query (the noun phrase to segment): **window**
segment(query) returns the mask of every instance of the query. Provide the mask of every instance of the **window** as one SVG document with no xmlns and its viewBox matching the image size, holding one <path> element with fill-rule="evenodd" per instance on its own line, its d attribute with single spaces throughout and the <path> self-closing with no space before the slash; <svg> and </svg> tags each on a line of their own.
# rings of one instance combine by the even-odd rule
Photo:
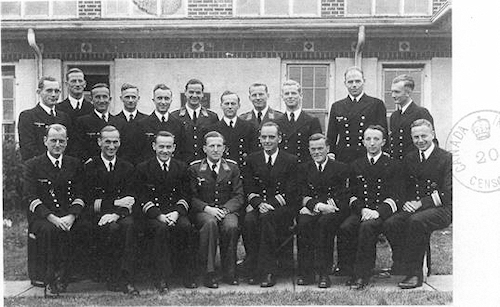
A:
<svg viewBox="0 0 500 307">
<path fill-rule="evenodd" d="M 110 65 L 102 64 L 104 65 L 98 64 L 89 64 L 91 65 L 85 64 L 80 65 L 78 64 L 68 64 L 66 67 L 66 71 L 67 71 L 73 68 L 77 68 L 81 69 L 84 73 L 86 82 L 86 87 L 84 90 L 84 95 L 89 101 L 91 100 L 90 95 L 90 91 L 93 85 L 100 83 L 104 83 L 111 87 L 110 81 Z"/>
<path fill-rule="evenodd" d="M 2 18 L 8 19 L 23 18 L 29 19 L 58 18 L 76 18 L 78 15 L 78 0 L 6 0 L 2 0 L 1 11 Z"/>
<path fill-rule="evenodd" d="M 287 67 L 287 78 L 294 80 L 300 83 L 302 87 L 303 99 L 302 107 L 311 114 L 319 118 L 323 130 L 324 132 L 326 117 L 329 111 L 327 110 L 329 91 L 329 66 L 325 64 L 289 64 Z"/>
<path fill-rule="evenodd" d="M 249 17 L 268 16 L 281 17 L 308 16 L 313 16 L 321 17 L 321 0 L 233 0 L 234 15 L 239 16 Z"/>
<path fill-rule="evenodd" d="M 2 73 L 3 95 L 3 110 L 2 133 L 2 137 L 3 141 L 15 141 L 15 67 L 11 65 L 6 66 L 2 66 Z"/>
<path fill-rule="evenodd" d="M 388 113 L 392 113 L 397 109 L 391 95 L 391 89 L 392 81 L 397 75 L 407 74 L 414 78 L 415 83 L 415 87 L 412 93 L 412 99 L 417 105 L 421 105 L 423 100 L 423 80 L 424 74 L 423 72 L 424 68 L 424 64 L 383 64 L 382 68 L 383 70 L 384 100 Z"/>
<path fill-rule="evenodd" d="M 103 0 L 102 3 L 104 17 L 142 17 L 146 18 L 157 17 L 183 17 L 187 16 L 187 0 L 172 0 L 168 1 L 160 0 Z"/>
<path fill-rule="evenodd" d="M 358 16 L 362 15 L 367 16 L 398 16 L 419 15 L 417 16 L 426 15 L 430 15 L 432 10 L 432 1 L 428 0 L 345 0 L 345 11 L 347 16 Z"/>
</svg>

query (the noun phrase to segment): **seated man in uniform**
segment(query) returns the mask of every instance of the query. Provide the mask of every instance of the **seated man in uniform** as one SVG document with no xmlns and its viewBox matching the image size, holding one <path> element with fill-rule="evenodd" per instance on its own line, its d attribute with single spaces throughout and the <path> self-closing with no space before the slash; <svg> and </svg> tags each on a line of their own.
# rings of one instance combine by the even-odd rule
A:
<svg viewBox="0 0 500 307">
<path fill-rule="evenodd" d="M 194 236 L 192 226 L 187 216 L 189 209 L 189 190 L 189 182 L 187 176 L 187 166 L 184 162 L 171 158 L 176 148 L 174 135 L 166 131 L 159 131 L 154 140 L 152 146 L 157 156 L 139 164 L 136 171 L 136 185 L 138 189 L 139 204 L 147 218 L 147 227 L 153 237 L 153 245 L 152 254 L 154 285 L 160 293 L 167 291 L 169 279 L 172 274 L 172 260 L 174 254 L 181 254 L 184 274 L 184 284 L 186 288 L 196 288 L 197 286 L 193 279 L 193 270 Z"/>
<path fill-rule="evenodd" d="M 405 186 L 402 195 L 403 209 L 384 222 L 384 232 L 390 242 L 393 253 L 393 271 L 399 271 L 406 275 L 403 281 L 398 284 L 401 289 L 409 289 L 422 286 L 423 278 L 423 260 L 432 232 L 449 226 L 452 221 L 452 154 L 436 146 L 434 140 L 435 136 L 432 124 L 427 119 L 417 119 L 411 126 L 411 133 L 414 144 L 418 150 L 409 153 L 403 160 L 403 170 Z"/>
<path fill-rule="evenodd" d="M 120 133 L 114 126 L 106 126 L 100 132 L 98 143 L 101 150 L 100 155 L 92 157 L 86 162 L 84 170 L 87 187 L 87 199 L 89 203 L 89 213 L 95 235 L 94 239 L 97 246 L 98 268 L 104 275 L 109 291 L 121 291 L 134 296 L 140 294 L 133 284 L 136 247 L 136 236 L 133 217 L 131 215 L 133 206 L 135 202 L 133 174 L 134 176 L 134 168 L 132 164 L 116 156 L 120 143 Z"/>
<path fill-rule="evenodd" d="M 223 159 L 222 155 L 225 149 L 223 136 L 219 132 L 211 131 L 204 136 L 205 143 L 203 149 L 207 157 L 202 160 L 193 161 L 188 169 L 192 199 L 192 216 L 194 223 L 200 234 L 200 245 L 199 250 L 202 268 L 205 273 L 204 280 L 204 285 L 209 288 L 219 288 L 215 272 L 215 261 L 218 239 L 220 243 L 221 261 L 225 282 L 231 285 L 238 285 L 239 281 L 236 275 L 236 252 L 238 237 L 238 215 L 244 201 L 243 187 L 240 178 L 240 172 L 235 161 Z"/>
<path fill-rule="evenodd" d="M 67 144 L 67 132 L 65 126 L 58 124 L 53 124 L 47 127 L 44 143 L 48 151 L 27 161 L 24 176 L 24 192 L 26 201 L 29 205 L 28 216 L 29 229 L 28 260 L 28 271 L 32 284 L 48 286 L 49 294 L 57 295 L 66 289 L 70 260 L 71 243 L 80 222 L 79 216 L 84 206 L 82 179 L 82 167 L 78 159 L 64 155 Z"/>
</svg>

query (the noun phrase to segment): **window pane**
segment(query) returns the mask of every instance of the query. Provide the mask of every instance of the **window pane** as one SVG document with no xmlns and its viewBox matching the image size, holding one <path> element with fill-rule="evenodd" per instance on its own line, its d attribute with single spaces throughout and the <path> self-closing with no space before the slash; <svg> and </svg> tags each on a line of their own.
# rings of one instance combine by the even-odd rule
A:
<svg viewBox="0 0 500 307">
<path fill-rule="evenodd" d="M 30 16 L 35 16 L 33 15 L 40 16 L 48 16 L 48 1 L 26 1 L 25 4 L 25 15 Z"/>
<path fill-rule="evenodd" d="M 302 105 L 304 109 L 313 109 L 313 90 L 311 89 L 303 89 L 303 105 Z"/>
<path fill-rule="evenodd" d="M 377 15 L 390 15 L 399 14 L 399 0 L 377 0 L 376 3 L 375 11 Z"/>
<path fill-rule="evenodd" d="M 264 14 L 267 15 L 288 15 L 289 5 L 289 0 L 263 0 L 265 1 L 264 8 Z"/>
<path fill-rule="evenodd" d="M 3 78 L 3 98 L 13 98 L 14 90 L 13 92 L 14 86 L 14 79 L 8 78 Z"/>
<path fill-rule="evenodd" d="M 404 7 L 404 13 L 407 14 L 420 14 L 425 15 L 429 14 L 429 4 L 428 0 L 405 0 Z"/>
<path fill-rule="evenodd" d="M 2 2 L 1 5 L 1 15 L 4 16 L 20 16 L 21 12 L 20 2 Z"/>
<path fill-rule="evenodd" d="M 326 89 L 316 89 L 315 92 L 315 100 L 314 107 L 317 109 L 325 109 L 326 107 Z"/>
<path fill-rule="evenodd" d="M 260 0 L 237 0 L 236 3 L 236 14 L 239 15 L 256 15 L 260 14 Z"/>
<path fill-rule="evenodd" d="M 58 0 L 53 2 L 53 15 L 56 16 L 77 16 L 77 1 L 69 0 Z"/>
<path fill-rule="evenodd" d="M 318 0 L 294 0 L 293 14 L 296 15 L 308 15 L 312 14 L 316 15 L 318 12 L 318 8 L 317 10 L 318 4 Z"/>
<path fill-rule="evenodd" d="M 327 87 L 327 71 L 326 67 L 316 67 L 315 70 L 315 86 L 318 87 Z"/>
<path fill-rule="evenodd" d="M 289 70 L 289 79 L 294 80 L 300 83 L 301 83 L 301 68 L 299 67 L 290 67 Z"/>
<path fill-rule="evenodd" d="M 346 0 L 345 3 L 346 14 L 371 14 L 371 0 Z"/>
<path fill-rule="evenodd" d="M 129 0 L 125 1 L 119 0 L 106 0 L 105 3 L 106 9 L 105 11 L 107 15 L 125 15 L 128 13 L 128 9 L 129 5 L 130 5 Z"/>
<path fill-rule="evenodd" d="M 3 120 L 6 121 L 13 121 L 14 119 L 14 110 L 13 100 L 11 99 L 3 99 Z"/>
<path fill-rule="evenodd" d="M 312 67 L 304 67 L 302 73 L 302 87 L 304 87 L 309 88 L 314 86 L 313 81 L 314 72 L 314 68 Z"/>
</svg>

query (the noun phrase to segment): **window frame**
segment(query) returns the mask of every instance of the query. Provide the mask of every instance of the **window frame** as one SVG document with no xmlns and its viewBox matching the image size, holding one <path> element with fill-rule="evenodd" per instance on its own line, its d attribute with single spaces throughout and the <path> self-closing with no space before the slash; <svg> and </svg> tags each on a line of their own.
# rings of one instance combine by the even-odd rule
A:
<svg viewBox="0 0 500 307">
<path fill-rule="evenodd" d="M 144 13 L 146 15 L 134 15 L 134 4 L 131 0 L 127 0 L 123 1 L 127 6 L 127 13 L 123 14 L 110 14 L 106 4 L 107 0 L 101 0 L 101 18 L 136 18 L 140 19 L 141 18 L 145 19 L 150 18 L 179 18 L 188 17 L 188 0 L 181 0 L 183 9 L 185 10 L 181 13 L 172 15 L 161 15 L 161 7 L 160 5 L 162 0 L 156 0 L 157 6 L 157 11 L 155 15 Z"/>
<path fill-rule="evenodd" d="M 265 1 L 273 1 L 271 0 L 258 0 L 260 5 L 258 14 L 237 14 L 237 4 L 238 0 L 233 0 L 233 17 L 248 18 L 282 18 L 305 17 L 321 17 L 321 8 L 322 0 L 315 0 L 317 6 L 315 14 L 304 14 L 294 13 L 294 9 L 293 11 L 295 1 L 301 1 L 299 0 L 288 0 L 289 5 L 288 6 L 288 10 L 287 14 L 280 15 L 276 14 L 265 14 Z"/>
<path fill-rule="evenodd" d="M 16 3 L 20 3 L 20 15 L 16 16 L 10 15 L 2 16 L 2 18 L 7 20 L 12 19 L 74 19 L 79 18 L 79 5 L 78 0 L 1 0 L 5 2 Z M 76 10 L 75 15 L 54 15 L 54 1 L 65 2 L 76 2 Z M 26 15 L 26 2 L 43 2 L 48 1 L 48 15 Z"/>
<path fill-rule="evenodd" d="M 428 1 L 427 9 L 427 12 L 423 14 L 419 13 L 405 13 L 404 10 L 405 5 L 405 1 L 409 0 L 399 0 L 399 8 L 397 14 L 377 14 L 376 9 L 376 0 L 371 0 L 370 13 L 366 14 L 351 14 L 347 13 L 348 11 L 349 2 L 357 0 L 344 0 L 344 11 L 346 17 L 359 17 L 376 16 L 401 17 L 424 16 L 432 16 L 432 10 L 433 0 L 425 0 Z"/>
<path fill-rule="evenodd" d="M 2 130 L 1 132 L 2 136 L 2 140 L 5 141 L 6 139 L 5 126 L 8 125 L 12 125 L 14 129 L 11 138 L 14 140 L 18 139 L 17 138 L 17 127 L 16 123 L 17 113 L 17 107 L 16 100 L 17 96 L 16 93 L 17 89 L 16 76 L 17 67 L 16 63 L 2 63 L 2 68 L 5 67 L 12 67 L 14 72 L 13 76 L 9 76 L 7 77 L 12 77 L 13 81 L 13 95 L 12 99 L 13 103 L 13 107 L 12 120 L 5 120 L 3 117 L 3 107 L 2 110 Z M 4 98 L 2 93 L 2 105 L 4 105 L 3 102 Z M 2 72 L 2 84 L 3 82 L 4 76 Z"/>
</svg>

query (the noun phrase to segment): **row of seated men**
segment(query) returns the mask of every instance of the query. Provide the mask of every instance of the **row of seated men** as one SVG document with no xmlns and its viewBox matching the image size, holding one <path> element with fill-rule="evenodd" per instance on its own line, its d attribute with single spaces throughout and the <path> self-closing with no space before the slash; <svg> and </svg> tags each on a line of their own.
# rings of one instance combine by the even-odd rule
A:
<svg viewBox="0 0 500 307">
<path fill-rule="evenodd" d="M 137 225 L 142 218 L 153 241 L 150 251 L 153 260 L 152 273 L 154 285 L 161 294 L 167 290 L 172 273 L 172 255 L 180 253 L 184 260 L 184 284 L 188 289 L 197 287 L 194 271 L 198 266 L 203 274 L 203 284 L 210 288 L 218 288 L 215 260 L 218 241 L 220 245 L 222 280 L 231 285 L 239 285 L 236 269 L 236 248 L 241 224 L 248 264 L 252 269 L 247 282 L 270 288 L 276 283 L 275 276 L 280 233 L 285 232 L 296 217 L 298 226 L 298 286 L 315 282 L 315 271 L 319 274 L 318 287 L 327 289 L 331 283 L 328 275 L 335 236 L 343 237 L 345 251 L 353 248 L 355 257 L 348 259 L 353 270 L 347 284 L 354 289 L 363 289 L 368 283 L 375 264 L 377 237 L 384 232 L 393 247 L 394 268 L 407 275 L 399 286 L 404 289 L 422 286 L 422 264 L 430 233 L 451 224 L 451 155 L 434 144 L 434 131 L 430 121 L 422 119 L 413 122 L 411 132 L 417 151 L 411 152 L 400 162 L 382 151 L 386 138 L 385 128 L 371 124 L 363 133 L 365 156 L 356 160 L 349 165 L 329 158 L 328 140 L 320 133 L 310 135 L 307 147 L 312 161 L 298 164 L 298 157 L 279 149 L 278 144 L 283 140 L 280 128 L 275 122 L 267 122 L 261 127 L 259 138 L 262 149 L 247 156 L 241 171 L 236 162 L 222 157 L 225 150 L 223 135 L 215 131 L 209 132 L 203 137 L 205 158 L 187 164 L 172 157 L 176 149 L 176 138 L 171 132 L 161 131 L 156 134 L 151 145 L 156 155 L 136 166 L 116 156 L 120 143 L 120 132 L 115 126 L 104 126 L 98 137 L 99 155 L 90 158 L 84 165 L 77 159 L 64 154 L 67 142 L 66 128 L 59 124 L 50 125 L 43 140 L 48 152 L 26 161 L 25 194 L 29 208 L 29 271 L 31 279 L 47 285 L 50 293 L 56 295 L 66 289 L 68 273 L 76 257 L 71 251 L 90 239 L 97 245 L 95 257 L 98 271 L 106 282 L 109 290 L 120 291 L 133 295 L 140 294 L 134 285 Z M 199 231 L 197 239 L 191 224 Z"/>
</svg>

